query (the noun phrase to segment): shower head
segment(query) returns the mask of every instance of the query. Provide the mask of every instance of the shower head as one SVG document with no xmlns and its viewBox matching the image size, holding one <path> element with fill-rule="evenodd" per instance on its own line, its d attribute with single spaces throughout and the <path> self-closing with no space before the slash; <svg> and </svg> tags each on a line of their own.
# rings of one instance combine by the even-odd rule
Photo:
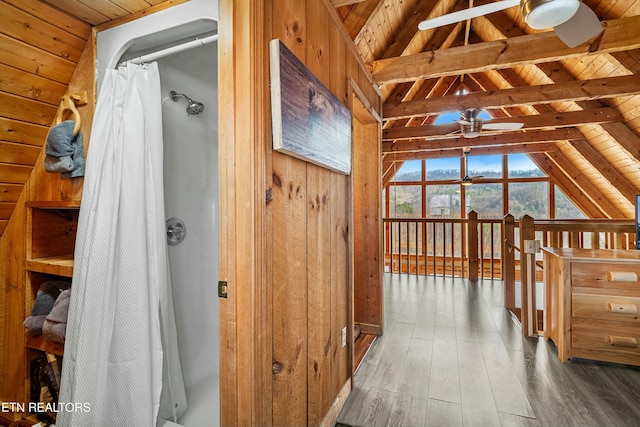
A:
<svg viewBox="0 0 640 427">
<path fill-rule="evenodd" d="M 170 91 L 170 96 L 173 101 L 177 102 L 180 97 L 184 97 L 188 101 L 188 105 L 185 111 L 190 115 L 195 115 L 199 114 L 204 111 L 205 107 L 203 103 L 195 101 L 190 98 L 186 95 L 181 93 L 177 93 L 176 91 Z"/>
</svg>

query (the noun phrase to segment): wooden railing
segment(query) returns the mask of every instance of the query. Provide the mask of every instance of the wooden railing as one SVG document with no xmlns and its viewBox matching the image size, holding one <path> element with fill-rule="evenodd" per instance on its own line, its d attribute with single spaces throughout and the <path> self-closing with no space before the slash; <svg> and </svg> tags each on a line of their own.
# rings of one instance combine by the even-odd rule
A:
<svg viewBox="0 0 640 427">
<path fill-rule="evenodd" d="M 384 218 L 385 242 L 385 271 L 416 274 L 464 277 L 474 280 L 481 278 L 500 278 L 502 273 L 501 250 L 502 244 L 502 219 L 479 219 L 473 210 L 467 218 Z"/>
<path fill-rule="evenodd" d="M 505 287 L 504 300 L 505 307 L 511 311 L 525 324 L 529 313 L 524 312 L 527 306 L 535 307 L 535 291 L 533 295 L 533 302 L 526 304 L 527 290 L 535 289 L 535 282 L 542 282 L 542 273 L 543 267 L 541 254 L 537 256 L 524 256 L 526 242 L 537 240 L 543 246 L 559 248 L 563 247 L 595 249 L 628 249 L 635 248 L 635 228 L 634 221 L 630 219 L 599 219 L 577 220 L 535 219 L 526 215 L 516 221 L 512 215 L 508 214 L 503 221 L 504 242 L 502 251 L 503 267 L 502 275 Z M 520 281 L 522 303 L 520 307 L 516 307 L 516 291 L 517 281 Z M 537 312 L 535 317 L 538 323 L 537 330 L 543 330 L 542 320 L 542 312 Z"/>
</svg>

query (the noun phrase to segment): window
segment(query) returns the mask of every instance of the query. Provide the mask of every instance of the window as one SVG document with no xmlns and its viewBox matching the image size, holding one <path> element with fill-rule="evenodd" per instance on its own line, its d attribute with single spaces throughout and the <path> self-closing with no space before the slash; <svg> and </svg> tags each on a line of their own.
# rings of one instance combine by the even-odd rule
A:
<svg viewBox="0 0 640 427">
<path fill-rule="evenodd" d="M 475 176 L 482 176 L 485 178 L 498 178 L 502 177 L 502 155 L 492 156 L 473 156 L 471 153 L 468 157 L 468 175 L 472 177 Z"/>
<path fill-rule="evenodd" d="M 473 185 L 466 187 L 466 202 L 467 214 L 472 210 L 478 213 L 479 218 L 503 218 L 503 203 L 502 184 L 473 184 Z"/>
<path fill-rule="evenodd" d="M 562 191 L 559 187 L 555 186 L 555 217 L 561 219 L 585 219 L 585 216 L 577 207 Z"/>
<path fill-rule="evenodd" d="M 527 154 L 510 154 L 507 159 L 508 167 L 508 178 L 521 178 L 544 177 L 546 176 L 529 157 Z"/>
<path fill-rule="evenodd" d="M 406 161 L 399 166 L 396 174 L 384 192 L 385 216 L 389 217 L 420 218 L 457 218 L 466 217 L 471 210 L 477 211 L 480 218 L 501 219 L 507 211 L 517 218 L 527 214 L 535 218 L 549 218 L 555 213 L 557 218 L 577 218 L 584 217 L 576 207 L 558 190 L 555 198 L 556 208 L 555 212 L 548 211 L 552 195 L 551 179 L 525 154 L 493 155 L 473 155 L 473 148 L 468 158 L 468 168 L 470 177 L 483 176 L 464 188 L 459 181 L 464 173 L 462 169 L 462 149 L 459 156 Z"/>
<path fill-rule="evenodd" d="M 389 188 L 389 213 L 390 217 L 405 218 L 422 218 L 422 187 L 418 185 L 394 185 Z"/>
<path fill-rule="evenodd" d="M 460 178 L 460 160 L 459 156 L 454 158 L 432 159 L 426 160 L 426 179 L 429 181 L 448 180 Z"/>
<path fill-rule="evenodd" d="M 547 182 L 527 182 L 525 183 L 509 183 L 508 188 L 508 212 L 516 218 L 520 218 L 526 214 L 534 218 L 549 218 L 549 200 L 548 189 L 549 187 Z"/>
<path fill-rule="evenodd" d="M 459 218 L 461 209 L 460 202 L 460 185 L 427 185 L 426 194 L 427 201 L 426 206 L 428 218 Z"/>
<path fill-rule="evenodd" d="M 396 173 L 393 179 L 394 182 L 414 182 L 422 180 L 422 160 L 408 160 L 410 161 L 405 161 L 398 171 Z"/>
</svg>

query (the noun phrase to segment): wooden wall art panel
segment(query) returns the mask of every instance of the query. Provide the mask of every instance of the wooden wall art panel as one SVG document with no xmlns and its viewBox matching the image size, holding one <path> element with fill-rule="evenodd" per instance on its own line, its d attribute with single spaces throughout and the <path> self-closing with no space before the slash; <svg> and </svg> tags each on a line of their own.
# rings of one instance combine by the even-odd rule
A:
<svg viewBox="0 0 640 427">
<path fill-rule="evenodd" d="M 347 174 L 351 172 L 351 113 L 304 65 L 280 40 L 274 39 L 270 43 L 271 96 L 273 141 L 274 149 L 306 161 Z"/>
</svg>

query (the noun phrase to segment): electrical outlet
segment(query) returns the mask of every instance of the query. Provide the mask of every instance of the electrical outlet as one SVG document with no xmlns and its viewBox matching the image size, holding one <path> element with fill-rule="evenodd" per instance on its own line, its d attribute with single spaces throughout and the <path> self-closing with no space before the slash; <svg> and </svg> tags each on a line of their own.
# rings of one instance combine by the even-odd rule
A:
<svg viewBox="0 0 640 427">
<path fill-rule="evenodd" d="M 346 325 L 343 329 L 342 327 L 341 336 L 341 344 L 343 348 L 346 346 L 347 340 L 347 328 Z"/>
</svg>

